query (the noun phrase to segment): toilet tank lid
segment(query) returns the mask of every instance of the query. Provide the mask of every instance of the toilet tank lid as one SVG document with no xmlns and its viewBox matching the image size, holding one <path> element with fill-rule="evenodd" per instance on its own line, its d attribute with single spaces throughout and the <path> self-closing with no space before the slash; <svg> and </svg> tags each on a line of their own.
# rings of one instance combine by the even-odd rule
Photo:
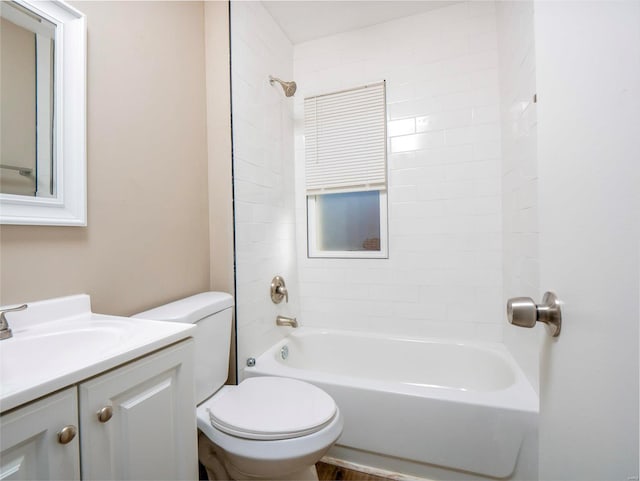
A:
<svg viewBox="0 0 640 481">
<path fill-rule="evenodd" d="M 182 299 L 136 314 L 130 317 L 154 320 L 180 322 L 193 324 L 206 317 L 232 307 L 234 304 L 233 298 L 230 294 L 221 292 L 205 292 Z"/>
</svg>

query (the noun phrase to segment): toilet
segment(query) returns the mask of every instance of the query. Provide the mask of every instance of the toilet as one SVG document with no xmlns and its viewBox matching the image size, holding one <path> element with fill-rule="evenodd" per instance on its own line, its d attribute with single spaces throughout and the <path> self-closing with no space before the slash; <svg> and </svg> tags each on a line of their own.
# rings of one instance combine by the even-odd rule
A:
<svg viewBox="0 0 640 481">
<path fill-rule="evenodd" d="M 246 379 L 235 386 L 225 385 L 228 369 L 233 299 L 228 293 L 205 292 L 137 314 L 131 317 L 165 321 L 192 323 L 198 325 L 194 335 L 195 347 L 195 373 L 199 461 L 205 466 L 209 479 L 318 480 L 315 464 L 336 441 L 342 432 L 343 422 L 339 409 L 332 398 L 316 386 L 295 379 L 272 377 L 254 377 Z"/>
</svg>

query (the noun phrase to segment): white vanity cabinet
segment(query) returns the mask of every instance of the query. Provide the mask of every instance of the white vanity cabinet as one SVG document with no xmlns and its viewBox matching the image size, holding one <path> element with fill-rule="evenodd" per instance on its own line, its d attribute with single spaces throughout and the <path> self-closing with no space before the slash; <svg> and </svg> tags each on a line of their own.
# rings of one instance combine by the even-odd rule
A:
<svg viewBox="0 0 640 481">
<path fill-rule="evenodd" d="M 0 417 L 0 480 L 80 480 L 79 438 L 77 434 L 78 419 L 77 402 L 77 391 L 75 387 L 71 387 L 16 409 Z M 72 435 L 75 429 L 76 434 Z"/>
<path fill-rule="evenodd" d="M 68 388 L 15 408 L 0 415 L 0 480 L 194 480 L 198 479 L 193 346 L 193 339 L 187 339 L 76 383 Z"/>
<path fill-rule="evenodd" d="M 80 447 L 82 463 L 82 479 L 89 480 L 105 479 L 114 480 L 169 480 L 198 479 L 197 464 L 195 399 L 193 379 L 193 340 L 183 342 L 79 384 L 80 435 Z"/>
</svg>

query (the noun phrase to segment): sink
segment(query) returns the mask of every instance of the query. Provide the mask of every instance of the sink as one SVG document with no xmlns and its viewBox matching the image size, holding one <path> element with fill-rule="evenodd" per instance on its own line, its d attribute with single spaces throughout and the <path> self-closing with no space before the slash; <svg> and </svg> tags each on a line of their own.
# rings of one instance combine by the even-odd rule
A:
<svg viewBox="0 0 640 481">
<path fill-rule="evenodd" d="M 191 336 L 194 326 L 186 324 L 129 318 L 91 313 L 90 297 L 85 294 L 29 303 L 27 310 L 6 314 L 14 336 L 0 341 L 0 413 L 14 407 L 75 383 Z"/>
<path fill-rule="evenodd" d="M 24 378 L 26 371 L 32 378 L 49 379 L 52 374 L 75 369 L 79 358 L 86 359 L 103 356 L 124 340 L 124 334 L 116 329 L 103 328 L 80 328 L 76 330 L 67 329 L 57 332 L 46 332 L 42 333 L 34 332 L 17 333 L 12 338 L 3 340 L 0 344 L 0 377 L 3 391 L 7 388 L 18 385 Z"/>
</svg>

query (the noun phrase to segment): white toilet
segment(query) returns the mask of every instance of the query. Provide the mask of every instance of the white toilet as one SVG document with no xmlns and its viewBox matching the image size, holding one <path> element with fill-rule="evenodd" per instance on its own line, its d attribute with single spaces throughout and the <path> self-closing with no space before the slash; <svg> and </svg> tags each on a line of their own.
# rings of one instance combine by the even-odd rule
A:
<svg viewBox="0 0 640 481">
<path fill-rule="evenodd" d="M 223 386 L 227 378 L 229 355 L 233 299 L 229 294 L 218 292 L 205 292 L 138 314 L 132 317 L 167 321 L 196 323 L 195 339 L 195 367 L 199 460 L 206 467 L 210 479 L 247 479 L 298 480 L 317 479 L 315 464 L 335 442 L 342 432 L 343 420 L 334 400 L 322 390 L 308 383 L 288 378 L 266 377 L 248 378 L 236 386 Z"/>
</svg>

